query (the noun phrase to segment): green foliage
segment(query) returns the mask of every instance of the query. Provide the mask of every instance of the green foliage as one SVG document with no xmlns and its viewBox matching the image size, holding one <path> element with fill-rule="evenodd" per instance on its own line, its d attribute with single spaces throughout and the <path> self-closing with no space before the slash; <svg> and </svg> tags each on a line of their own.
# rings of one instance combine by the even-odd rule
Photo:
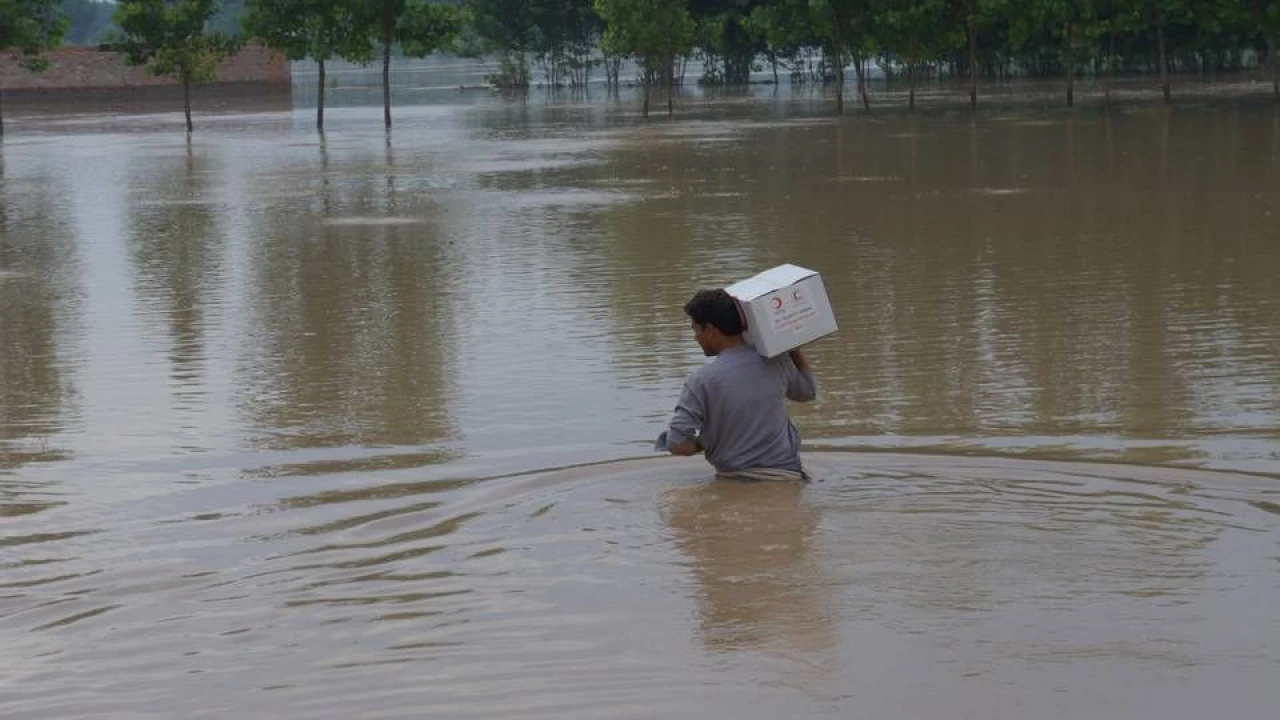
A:
<svg viewBox="0 0 1280 720">
<path fill-rule="evenodd" d="M 689 0 L 689 11 L 697 26 L 697 44 L 705 61 L 704 81 L 709 83 L 740 84 L 747 82 L 757 57 L 769 50 L 765 33 L 757 32 L 751 19 L 755 11 L 770 4 L 765 0 Z"/>
<path fill-rule="evenodd" d="M 145 66 L 153 75 L 178 77 L 183 83 L 212 81 L 222 60 L 238 47 L 234 39 L 220 32 L 206 30 L 207 23 L 220 6 L 218 0 L 120 0 L 114 18 L 124 35 L 121 50 L 129 64 Z"/>
<path fill-rule="evenodd" d="M 589 57 L 603 28 L 603 22 L 595 11 L 591 0 L 472 0 L 468 3 L 472 35 L 486 50 L 499 52 L 503 56 L 504 70 L 496 82 L 508 86 L 523 86 L 528 84 L 529 76 L 525 54 L 532 54 L 546 67 L 549 80 L 558 85 L 566 74 L 575 82 L 585 82 L 585 71 L 593 64 Z"/>
<path fill-rule="evenodd" d="M 464 14 L 457 6 L 433 3 L 426 0 L 408 0 L 405 5 L 405 9 L 397 24 L 396 35 L 403 54 L 408 57 L 421 58 L 434 53 L 451 49 L 457 38 L 463 24 Z"/>
<path fill-rule="evenodd" d="M 595 0 L 595 8 L 607 26 L 601 41 L 601 46 L 616 54 L 635 58 L 642 66 L 651 71 L 667 68 L 674 59 L 693 51 L 696 26 L 684 0 Z"/>
<path fill-rule="evenodd" d="M 356 26 L 370 42 L 388 47 L 398 45 L 405 56 L 420 57 L 451 48 L 461 29 L 466 13 L 458 5 L 421 0 L 353 0 Z"/>
<path fill-rule="evenodd" d="M 269 47 L 279 50 L 292 61 L 310 58 L 320 61 L 338 57 L 354 62 L 367 63 L 372 60 L 374 48 L 360 21 L 361 0 L 248 0 L 243 21 L 244 31 Z"/>
<path fill-rule="evenodd" d="M 0 52 L 15 50 L 20 53 L 23 66 L 32 71 L 42 71 L 48 64 L 39 56 L 42 51 L 58 45 L 65 32 L 67 19 L 60 9 L 58 0 L 0 0 Z"/>
</svg>

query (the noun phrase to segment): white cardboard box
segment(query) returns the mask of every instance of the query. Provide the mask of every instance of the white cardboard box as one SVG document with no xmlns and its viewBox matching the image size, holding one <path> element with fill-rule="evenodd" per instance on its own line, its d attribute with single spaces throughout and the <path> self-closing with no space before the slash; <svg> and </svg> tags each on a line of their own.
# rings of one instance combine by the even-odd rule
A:
<svg viewBox="0 0 1280 720">
<path fill-rule="evenodd" d="M 772 358 L 836 332 L 838 327 L 822 278 L 818 272 L 786 263 L 727 287 L 726 291 L 737 300 L 747 324 L 745 340 L 761 355 Z"/>
</svg>

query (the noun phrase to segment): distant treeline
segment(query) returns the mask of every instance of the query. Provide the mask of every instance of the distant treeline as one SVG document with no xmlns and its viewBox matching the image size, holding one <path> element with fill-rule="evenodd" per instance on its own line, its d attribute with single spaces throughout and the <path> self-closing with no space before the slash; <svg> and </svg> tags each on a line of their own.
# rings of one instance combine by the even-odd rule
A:
<svg viewBox="0 0 1280 720">
<path fill-rule="evenodd" d="M 1000 77 L 1014 75 L 1042 77 L 1084 73 L 1226 72 L 1275 64 L 1280 37 L 1280 0 L 457 0 L 437 3 L 462 7 L 464 22 L 453 50 L 460 55 L 498 54 L 505 62 L 496 83 L 523 87 L 533 79 L 532 65 L 542 69 L 549 84 L 588 83 L 592 69 L 602 67 L 612 83 L 623 56 L 637 59 L 645 79 L 657 84 L 678 81 L 683 60 L 696 55 L 703 63 L 703 83 L 735 85 L 748 82 L 753 71 L 787 72 L 797 81 L 837 81 L 850 66 L 861 85 L 869 63 L 908 76 Z M 108 42 L 117 29 L 111 19 L 116 5 L 98 0 L 60 0 L 69 21 L 65 41 L 71 45 Z M 241 36 L 246 0 L 223 0 L 208 29 Z M 322 12 L 325 4 L 336 6 L 361 0 L 319 0 L 304 4 Z"/>
<path fill-rule="evenodd" d="M 925 76 L 963 79 L 972 105 L 978 105 L 980 79 L 1016 76 L 1063 78 L 1066 104 L 1074 104 L 1075 77 L 1085 73 L 1102 77 L 1110 100 L 1109 78 L 1118 74 L 1157 74 L 1166 101 L 1171 98 L 1171 73 L 1213 73 L 1265 68 L 1280 100 L 1280 0 L 119 0 L 115 4 L 81 0 L 0 0 L 0 6 L 26 7 L 38 22 L 6 28 L 0 17 L 0 48 L 40 49 L 44 30 L 76 43 L 112 41 L 118 34 L 134 61 L 182 79 L 184 86 L 207 75 L 211 62 L 251 38 L 283 51 L 291 60 L 310 58 L 319 62 L 321 97 L 318 124 L 323 125 L 324 64 L 332 58 L 383 66 L 385 122 L 391 126 L 389 73 L 392 57 L 421 57 L 438 51 L 468 57 L 491 55 L 501 59 L 501 71 L 491 78 L 493 85 L 522 89 L 538 78 L 553 86 L 585 86 L 601 68 L 610 86 L 618 87 L 624 59 L 634 62 L 642 86 L 646 114 L 653 87 L 667 88 L 668 110 L 691 57 L 700 61 L 704 84 L 739 85 L 750 82 L 753 72 L 786 73 L 794 83 L 832 83 L 839 112 L 843 111 L 847 72 L 851 68 L 862 105 L 870 107 L 867 79 L 873 66 L 905 83 L 914 108 L 916 82 Z M 60 2 L 61 19 L 50 14 Z"/>
</svg>

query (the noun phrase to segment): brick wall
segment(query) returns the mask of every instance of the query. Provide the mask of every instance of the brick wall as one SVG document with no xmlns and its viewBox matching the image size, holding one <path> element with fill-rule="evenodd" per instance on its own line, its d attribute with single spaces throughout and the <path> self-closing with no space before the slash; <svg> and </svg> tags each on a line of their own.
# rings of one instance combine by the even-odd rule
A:
<svg viewBox="0 0 1280 720">
<path fill-rule="evenodd" d="M 176 85 L 177 81 L 171 77 L 160 78 L 153 76 L 141 67 L 129 67 L 116 52 L 77 47 L 56 49 L 45 54 L 50 63 L 49 68 L 42 73 L 31 73 L 20 66 L 16 55 L 9 53 L 0 54 L 0 89 L 8 91 L 67 91 L 85 89 L 135 88 Z M 224 61 L 219 71 L 219 83 L 240 83 L 278 86 L 287 91 L 291 83 L 290 63 L 281 55 L 257 45 L 250 45 Z"/>
</svg>

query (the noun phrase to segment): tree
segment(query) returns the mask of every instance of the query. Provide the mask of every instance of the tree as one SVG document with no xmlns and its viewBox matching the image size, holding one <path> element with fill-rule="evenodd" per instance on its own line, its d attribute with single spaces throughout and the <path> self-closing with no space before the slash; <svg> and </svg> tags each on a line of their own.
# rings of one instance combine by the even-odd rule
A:
<svg viewBox="0 0 1280 720">
<path fill-rule="evenodd" d="M 573 85 L 585 85 L 588 79 L 586 73 L 591 65 L 589 53 L 594 42 L 601 29 L 601 21 L 594 11 L 591 0 L 531 0 L 529 18 L 532 22 L 531 33 L 532 47 L 547 70 L 548 80 L 552 87 L 558 87 L 567 73 Z"/>
<path fill-rule="evenodd" d="M 369 63 L 373 56 L 373 46 L 359 23 L 360 0 L 249 0 L 244 21 L 245 31 L 268 46 L 282 51 L 289 60 L 314 59 L 318 66 L 318 84 L 317 129 L 323 133 L 324 123 L 326 80 L 326 62 L 336 56 L 356 62 Z"/>
<path fill-rule="evenodd" d="M 704 81 L 729 85 L 741 85 L 749 83 L 752 67 L 758 55 L 766 49 L 763 35 L 752 32 L 750 17 L 756 8 L 772 4 L 769 0 L 689 0 L 689 11 L 697 26 L 698 44 L 705 60 Z"/>
<path fill-rule="evenodd" d="M 1280 103 L 1280 55 L 1277 51 L 1280 43 L 1280 0 L 1252 0 L 1253 19 L 1257 27 L 1262 40 L 1267 49 L 1268 60 L 1271 66 L 1273 91 L 1273 97 Z"/>
<path fill-rule="evenodd" d="M 66 19 L 59 9 L 57 0 L 0 0 L 0 53 L 15 51 L 21 55 L 20 64 L 29 71 L 38 72 L 47 68 L 47 60 L 40 56 L 41 51 L 58 45 L 66 30 Z M 2 104 L 0 104 L 0 137 L 4 133 Z M 4 89 L 0 88 L 0 97 Z"/>
<path fill-rule="evenodd" d="M 755 7 L 745 23 L 753 36 L 761 39 L 768 55 L 775 63 L 775 80 L 777 57 L 787 57 L 797 61 L 803 50 L 820 45 L 807 2 L 772 1 Z M 793 65 L 793 77 L 802 76 Z"/>
<path fill-rule="evenodd" d="M 222 32 L 206 30 L 207 22 L 219 9 L 219 0 L 119 0 L 114 18 L 124 35 L 121 51 L 129 64 L 145 66 L 155 76 L 175 76 L 182 85 L 187 133 L 193 132 L 191 113 L 190 90 L 192 83 L 215 80 L 220 62 L 237 49 L 236 42 Z"/>
<path fill-rule="evenodd" d="M 607 25 L 601 44 L 609 51 L 634 58 L 641 64 L 644 88 L 643 115 L 648 116 L 651 88 L 656 78 L 661 77 L 668 88 L 668 115 L 674 115 L 675 67 L 676 59 L 692 52 L 696 27 L 684 0 L 595 0 L 596 10 Z"/>
<path fill-rule="evenodd" d="M 1169 30 L 1171 26 L 1188 25 L 1192 22 L 1193 4 L 1199 0 L 1138 0 L 1140 12 L 1154 25 L 1156 37 L 1156 50 L 1160 81 L 1163 97 L 1166 104 L 1172 102 L 1171 84 L 1169 70 Z"/>
<path fill-rule="evenodd" d="M 1097 28 L 1093 3 L 1080 0 L 1028 0 L 1023 12 L 1014 18 L 1012 38 L 1014 45 L 1025 46 L 1033 42 L 1041 42 L 1045 46 L 1035 48 L 1038 52 L 1047 50 L 1050 56 L 1056 55 L 1066 77 L 1066 106 L 1074 107 L 1074 84 L 1079 47 L 1095 43 Z"/>
<path fill-rule="evenodd" d="M 880 28 L 884 46 L 905 63 L 907 69 L 909 88 L 908 109 L 914 111 L 917 85 L 917 76 L 922 65 L 937 59 L 943 49 L 956 44 L 958 31 L 945 21 L 945 0 L 879 0 L 876 27 Z"/>
<path fill-rule="evenodd" d="M 497 80 L 498 84 L 510 88 L 526 88 L 529 83 L 529 74 L 527 53 L 532 52 L 536 44 L 537 24 L 535 17 L 535 3 L 528 0 L 471 0 L 470 5 L 471 16 L 476 32 L 487 47 L 502 52 L 502 71 Z"/>
<path fill-rule="evenodd" d="M 358 5 L 363 8 L 357 19 L 364 38 L 381 45 L 384 116 L 384 124 L 387 130 L 392 128 L 390 70 L 393 47 L 399 44 L 404 55 L 410 57 L 423 57 L 451 46 L 461 28 L 463 16 L 458 6 L 432 3 L 427 0 L 366 0 Z"/>
</svg>

